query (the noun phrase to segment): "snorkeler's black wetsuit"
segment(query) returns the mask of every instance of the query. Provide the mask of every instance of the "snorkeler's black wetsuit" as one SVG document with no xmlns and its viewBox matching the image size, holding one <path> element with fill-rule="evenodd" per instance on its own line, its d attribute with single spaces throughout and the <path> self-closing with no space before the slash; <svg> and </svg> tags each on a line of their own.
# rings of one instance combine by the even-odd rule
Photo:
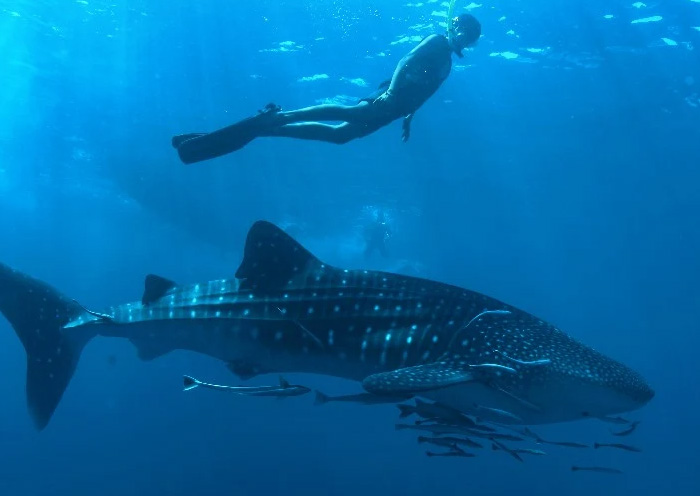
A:
<svg viewBox="0 0 700 496">
<path fill-rule="evenodd" d="M 434 94 L 448 76 L 451 70 L 453 51 L 444 35 L 430 35 L 400 60 L 390 82 L 383 83 L 383 91 L 375 98 L 366 98 L 354 105 L 324 104 L 286 112 L 271 104 L 257 115 L 211 133 L 195 133 L 173 137 L 172 143 L 184 163 L 193 163 L 217 157 L 238 150 L 257 137 L 269 137 L 278 136 L 321 141 L 340 144 L 368 135 L 403 116 L 404 120 L 403 140 L 407 140 L 410 133 L 410 123 L 414 113 Z M 341 121 L 336 125 L 326 124 L 318 121 Z"/>
</svg>

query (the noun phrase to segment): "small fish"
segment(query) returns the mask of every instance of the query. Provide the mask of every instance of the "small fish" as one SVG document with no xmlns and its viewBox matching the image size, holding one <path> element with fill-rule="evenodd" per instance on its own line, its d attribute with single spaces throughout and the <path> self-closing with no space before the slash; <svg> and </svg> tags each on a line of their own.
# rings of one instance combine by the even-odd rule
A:
<svg viewBox="0 0 700 496">
<path fill-rule="evenodd" d="M 434 437 L 429 437 L 419 436 L 417 439 L 419 443 L 427 443 L 439 446 L 447 447 L 455 451 L 460 449 L 456 443 L 446 438 Z"/>
<path fill-rule="evenodd" d="M 521 454 L 528 454 L 538 456 L 545 456 L 546 454 L 547 453 L 541 450 L 526 448 L 521 448 L 519 449 L 514 449 L 515 452 Z"/>
<path fill-rule="evenodd" d="M 474 425 L 462 424 L 456 424 L 452 422 L 436 417 L 432 417 L 428 418 L 424 418 L 413 421 L 415 425 L 417 425 L 432 424 L 430 423 L 459 427 L 463 427 L 490 433 L 496 431 L 495 429 L 485 425 L 479 424 L 474 423 Z"/>
<path fill-rule="evenodd" d="M 538 435 L 527 427 L 525 427 L 521 430 L 519 430 L 519 433 L 527 437 L 531 438 L 535 440 L 541 439 Z"/>
<path fill-rule="evenodd" d="M 574 442 L 562 441 L 548 441 L 536 435 L 535 439 L 536 443 L 541 444 L 547 444 L 575 448 L 587 448 L 590 446 Z M 532 432 L 530 431 L 532 435 Z"/>
<path fill-rule="evenodd" d="M 571 469 L 573 471 L 586 471 L 602 473 L 613 474 L 621 474 L 624 473 L 620 470 L 612 468 L 604 467 L 591 466 L 587 467 L 572 466 Z"/>
<path fill-rule="evenodd" d="M 617 443 L 594 443 L 594 449 L 598 449 L 602 447 L 607 447 L 619 449 L 628 451 L 633 452 L 642 452 L 642 450 L 633 446 Z"/>
<path fill-rule="evenodd" d="M 511 455 L 512 457 L 521 462 L 525 461 L 520 457 L 518 453 L 494 439 L 491 439 L 492 443 L 493 443 L 492 448 L 493 449 L 497 450 L 501 450 Z"/>
<path fill-rule="evenodd" d="M 505 441 L 514 441 L 516 442 L 525 440 L 521 437 L 509 434 L 493 432 L 482 432 L 477 430 L 471 429 L 464 429 L 461 433 L 471 436 L 486 439 L 497 439 Z"/>
<path fill-rule="evenodd" d="M 583 416 L 586 417 L 595 418 L 604 422 L 608 423 L 625 425 L 632 423 L 626 419 L 621 417 L 599 416 L 594 415 L 588 412 L 583 412 Z"/>
<path fill-rule="evenodd" d="M 471 448 L 483 448 L 483 445 L 476 442 L 468 438 L 452 437 L 428 438 L 421 436 L 418 438 L 419 442 L 431 442 L 428 440 L 435 439 L 439 439 L 458 445 L 462 445 L 467 446 Z"/>
<path fill-rule="evenodd" d="M 540 450 L 525 448 L 519 448 L 517 449 L 511 449 L 511 453 L 512 452 L 519 454 L 527 454 L 539 456 L 543 456 L 546 455 L 546 452 Z M 502 449 L 497 445 L 492 443 L 492 450 L 496 451 Z"/>
<path fill-rule="evenodd" d="M 284 378 L 280 376 L 280 384 L 276 386 L 228 386 L 212 384 L 201 381 L 190 376 L 185 375 L 183 378 L 183 391 L 188 391 L 200 387 L 217 390 L 230 392 L 236 394 L 250 396 L 274 396 L 278 397 L 297 396 L 305 394 L 312 390 L 304 386 L 289 384 Z"/>
<path fill-rule="evenodd" d="M 481 448 L 483 446 L 468 439 L 457 438 L 453 437 L 429 437 L 419 436 L 417 440 L 420 443 L 426 443 L 433 444 L 439 446 L 448 447 L 454 450 L 460 450 L 459 443 L 474 448 Z"/>
<path fill-rule="evenodd" d="M 429 403 L 416 398 L 415 405 L 397 405 L 400 410 L 400 418 L 404 418 L 409 416 L 415 414 L 424 419 L 436 419 L 456 425 L 475 426 L 475 422 L 458 410 L 453 408 L 436 402 Z"/>
<path fill-rule="evenodd" d="M 420 425 L 432 423 L 441 423 L 437 417 L 429 417 L 431 418 L 419 419 L 414 421 L 415 426 L 416 425 Z"/>
<path fill-rule="evenodd" d="M 550 441 L 541 441 L 545 444 L 555 445 L 559 446 L 575 448 L 588 448 L 589 446 L 584 444 L 573 442 L 564 441 L 560 442 Z"/>
<path fill-rule="evenodd" d="M 618 432 L 615 432 L 611 431 L 611 434 L 615 436 L 626 436 L 630 434 L 635 431 L 637 426 L 639 425 L 640 421 L 633 421 L 628 428 Z"/>
<path fill-rule="evenodd" d="M 420 425 L 408 424 L 396 424 L 395 426 L 396 430 L 410 429 L 424 431 L 439 435 L 440 434 L 456 434 L 462 433 L 463 435 L 465 429 L 460 427 L 441 424 Z"/>
<path fill-rule="evenodd" d="M 382 396 L 370 393 L 363 393 L 347 395 L 331 396 L 325 394 L 317 390 L 315 392 L 316 395 L 314 404 L 319 405 L 331 402 L 343 402 L 356 403 L 366 405 L 396 403 L 408 399 L 404 396 L 400 397 Z"/>
<path fill-rule="evenodd" d="M 466 452 L 461 450 L 460 451 L 456 451 L 452 451 L 437 453 L 429 451 L 426 451 L 426 456 L 431 457 L 475 457 L 475 454 Z"/>
<path fill-rule="evenodd" d="M 481 405 L 475 403 L 473 407 L 483 414 L 491 417 L 491 418 L 495 417 L 509 421 L 514 421 L 520 423 L 524 422 L 520 417 L 507 411 L 495 408 L 488 407 Z"/>
</svg>

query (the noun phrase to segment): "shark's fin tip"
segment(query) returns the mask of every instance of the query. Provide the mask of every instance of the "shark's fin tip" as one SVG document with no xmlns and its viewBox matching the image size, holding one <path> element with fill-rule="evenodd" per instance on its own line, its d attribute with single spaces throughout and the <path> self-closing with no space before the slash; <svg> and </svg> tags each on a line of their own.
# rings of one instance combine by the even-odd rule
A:
<svg viewBox="0 0 700 496">
<path fill-rule="evenodd" d="M 188 391 L 195 388 L 199 386 L 199 381 L 196 379 L 192 377 L 187 375 L 183 375 L 183 391 Z"/>
<path fill-rule="evenodd" d="M 174 281 L 165 278 L 154 274 L 148 274 L 145 279 L 144 286 L 145 286 L 142 298 L 142 304 L 146 306 L 163 297 L 166 293 L 177 285 Z"/>
</svg>

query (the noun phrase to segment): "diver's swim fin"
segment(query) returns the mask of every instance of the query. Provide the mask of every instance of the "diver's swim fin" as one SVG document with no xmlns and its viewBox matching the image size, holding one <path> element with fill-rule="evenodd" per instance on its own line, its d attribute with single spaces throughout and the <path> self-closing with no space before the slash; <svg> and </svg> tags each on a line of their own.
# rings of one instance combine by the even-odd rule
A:
<svg viewBox="0 0 700 496">
<path fill-rule="evenodd" d="M 257 137 L 265 128 L 276 125 L 276 117 L 281 107 L 273 104 L 269 104 L 256 115 L 242 120 L 229 126 L 207 134 L 196 133 L 174 136 L 171 144 L 177 149 L 179 156 L 183 163 L 188 164 L 216 158 L 240 149 Z"/>
<path fill-rule="evenodd" d="M 208 133 L 189 133 L 191 134 L 186 134 L 174 136 L 171 141 L 173 147 L 177 149 L 182 143 L 188 140 L 204 136 Z"/>
</svg>

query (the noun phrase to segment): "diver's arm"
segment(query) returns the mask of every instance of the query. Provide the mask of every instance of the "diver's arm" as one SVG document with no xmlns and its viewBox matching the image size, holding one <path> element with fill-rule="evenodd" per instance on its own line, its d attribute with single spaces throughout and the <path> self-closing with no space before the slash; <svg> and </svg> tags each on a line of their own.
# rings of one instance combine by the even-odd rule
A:
<svg viewBox="0 0 700 496">
<path fill-rule="evenodd" d="M 404 117 L 403 124 L 402 141 L 404 142 L 408 141 L 408 140 L 410 136 L 410 128 L 414 113 L 410 113 Z"/>
</svg>

